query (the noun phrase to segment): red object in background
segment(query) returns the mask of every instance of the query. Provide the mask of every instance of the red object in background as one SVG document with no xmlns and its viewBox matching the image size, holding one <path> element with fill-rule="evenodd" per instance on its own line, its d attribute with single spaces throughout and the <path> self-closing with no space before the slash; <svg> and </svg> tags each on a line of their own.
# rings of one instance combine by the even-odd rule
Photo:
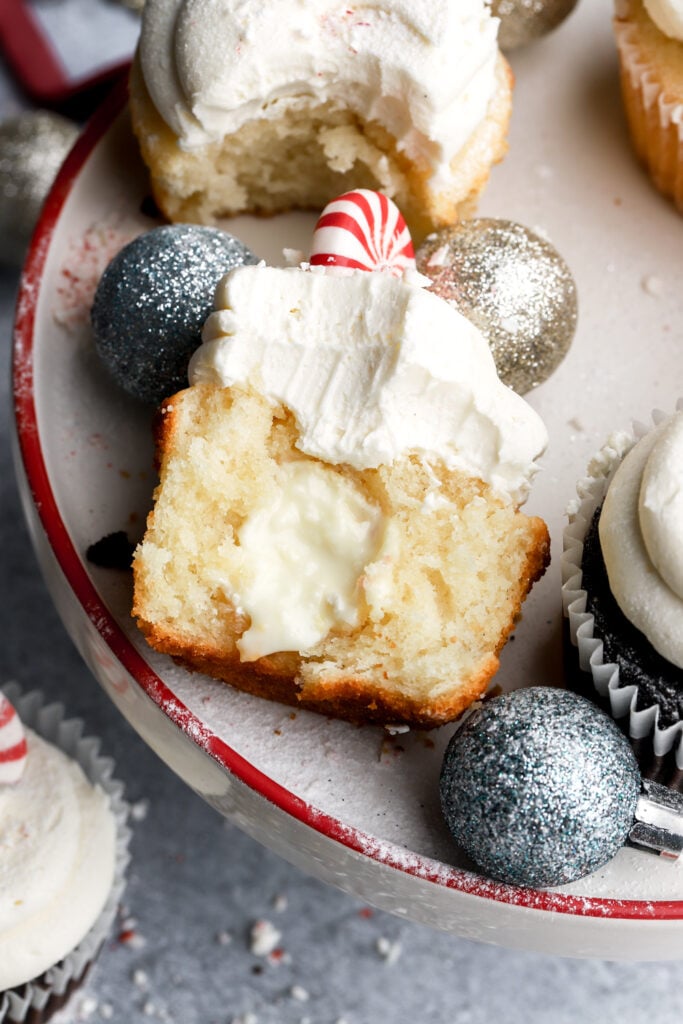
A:
<svg viewBox="0 0 683 1024">
<path fill-rule="evenodd" d="M 101 68 L 92 74 L 76 79 L 71 79 L 38 22 L 26 0 L 0 0 L 0 50 L 16 80 L 30 100 L 38 106 L 59 111 L 77 119 L 87 116 L 99 103 L 112 84 L 128 72 L 129 62 L 121 62 Z"/>
</svg>

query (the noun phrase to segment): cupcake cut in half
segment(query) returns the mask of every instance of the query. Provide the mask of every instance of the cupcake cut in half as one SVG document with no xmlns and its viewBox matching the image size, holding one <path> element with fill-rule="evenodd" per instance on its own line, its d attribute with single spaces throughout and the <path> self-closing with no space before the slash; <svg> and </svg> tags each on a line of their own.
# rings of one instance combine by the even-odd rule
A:
<svg viewBox="0 0 683 1024">
<path fill-rule="evenodd" d="M 337 0 L 277 1 L 249 5 L 233 0 L 147 0 L 131 84 L 131 115 L 158 205 L 170 220 L 211 223 L 220 217 L 244 213 L 274 213 L 295 208 L 321 209 L 330 199 L 352 187 L 378 189 L 398 202 L 416 240 L 470 212 L 495 162 L 504 156 L 511 105 L 512 74 L 497 45 L 498 24 L 484 0 L 374 0 L 357 7 Z"/>
<path fill-rule="evenodd" d="M 385 272 L 259 267 L 237 269 L 225 277 L 190 371 L 194 385 L 163 404 L 157 435 L 160 481 L 144 539 L 136 552 L 134 616 L 152 647 L 249 692 L 354 720 L 434 725 L 452 719 L 485 690 L 529 588 L 546 567 L 549 541 L 544 522 L 519 511 L 546 440 L 545 427 L 524 400 L 500 384 L 485 338 L 450 305 L 409 280 Z"/>
</svg>

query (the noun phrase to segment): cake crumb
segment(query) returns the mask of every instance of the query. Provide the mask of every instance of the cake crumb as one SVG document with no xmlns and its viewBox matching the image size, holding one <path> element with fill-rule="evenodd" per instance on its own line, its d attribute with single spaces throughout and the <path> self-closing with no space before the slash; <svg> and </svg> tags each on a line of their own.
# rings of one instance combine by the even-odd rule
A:
<svg viewBox="0 0 683 1024">
<path fill-rule="evenodd" d="M 143 798 L 131 805 L 130 811 L 132 819 L 137 822 L 143 821 L 147 818 L 150 802 L 147 798 Z"/>
<path fill-rule="evenodd" d="M 139 988 L 143 988 L 147 987 L 149 981 L 148 976 L 144 970 L 138 969 L 134 971 L 132 976 L 134 984 Z"/>
<path fill-rule="evenodd" d="M 310 997 L 309 993 L 302 985 L 294 984 L 290 990 L 291 997 L 297 1001 L 302 1002 L 307 1002 Z"/>
<path fill-rule="evenodd" d="M 225 946 L 229 945 L 232 941 L 232 935 L 228 931 L 222 930 L 216 934 L 216 941 L 218 945 Z"/>
<path fill-rule="evenodd" d="M 270 921 L 263 919 L 259 919 L 253 925 L 250 932 L 250 949 L 253 954 L 257 956 L 265 957 L 274 952 L 281 938 L 281 934 Z"/>
<path fill-rule="evenodd" d="M 406 724 L 385 724 L 384 727 L 385 731 L 391 736 L 402 734 L 406 733 L 410 731 L 410 726 Z"/>
<path fill-rule="evenodd" d="M 554 172 L 553 168 L 546 164 L 540 164 L 536 166 L 536 173 L 538 177 L 542 180 L 548 180 L 554 177 Z"/>
<path fill-rule="evenodd" d="M 99 1010 L 100 1016 L 103 1020 L 109 1020 L 113 1019 L 114 1011 L 113 1005 L 109 1003 L 105 1003 L 101 1005 Z"/>
<path fill-rule="evenodd" d="M 232 1018 L 230 1024 L 258 1024 L 258 1019 L 256 1015 L 250 1012 L 244 1014 L 237 1017 Z"/>
<path fill-rule="evenodd" d="M 283 912 L 287 909 L 288 903 L 287 897 L 283 894 L 279 894 L 274 897 L 272 905 L 274 910 L 279 913 Z"/>
<path fill-rule="evenodd" d="M 303 251 L 293 248 L 284 247 L 282 251 L 285 262 L 287 266 L 298 266 L 304 262 L 305 258 Z"/>
<path fill-rule="evenodd" d="M 664 292 L 664 285 L 662 279 L 654 275 L 646 275 L 641 281 L 641 287 L 647 294 L 653 297 L 660 297 Z"/>
</svg>

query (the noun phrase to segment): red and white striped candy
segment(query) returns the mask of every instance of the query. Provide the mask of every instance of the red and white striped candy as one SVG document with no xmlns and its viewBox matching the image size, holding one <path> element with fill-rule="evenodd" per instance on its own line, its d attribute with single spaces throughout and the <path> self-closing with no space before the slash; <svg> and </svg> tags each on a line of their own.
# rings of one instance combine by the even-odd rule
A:
<svg viewBox="0 0 683 1024">
<path fill-rule="evenodd" d="M 27 754 L 27 747 L 22 724 L 16 711 L 7 698 L 0 691 L 0 784 L 13 784 L 19 780 L 24 770 Z"/>
<path fill-rule="evenodd" d="M 402 214 L 392 200 L 381 193 L 365 189 L 359 189 L 344 194 L 331 202 L 324 208 L 314 231 L 310 261 L 311 265 L 348 267 L 370 271 L 384 270 L 399 278 L 406 269 L 414 269 L 416 265 L 411 237 Z"/>
</svg>

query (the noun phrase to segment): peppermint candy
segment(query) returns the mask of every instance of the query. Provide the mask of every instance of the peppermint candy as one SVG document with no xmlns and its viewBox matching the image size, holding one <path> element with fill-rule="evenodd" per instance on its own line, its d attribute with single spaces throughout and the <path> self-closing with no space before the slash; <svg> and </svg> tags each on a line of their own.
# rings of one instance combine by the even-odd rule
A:
<svg viewBox="0 0 683 1024">
<path fill-rule="evenodd" d="M 359 189 L 344 194 L 327 204 L 317 222 L 313 237 L 310 265 L 347 267 L 369 271 L 383 270 L 399 278 L 407 270 L 416 267 L 412 240 L 403 216 L 393 201 L 381 193 L 365 189 Z"/>
<path fill-rule="evenodd" d="M 19 780 L 24 770 L 27 754 L 27 747 L 22 724 L 16 711 L 7 698 L 0 691 L 0 784 L 13 784 Z"/>
</svg>

